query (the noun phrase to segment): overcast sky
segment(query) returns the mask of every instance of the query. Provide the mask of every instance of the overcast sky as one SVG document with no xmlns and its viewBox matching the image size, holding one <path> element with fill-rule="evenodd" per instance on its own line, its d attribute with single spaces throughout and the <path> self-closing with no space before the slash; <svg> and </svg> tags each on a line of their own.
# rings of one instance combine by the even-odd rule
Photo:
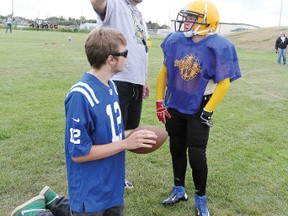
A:
<svg viewBox="0 0 288 216">
<path fill-rule="evenodd" d="M 220 22 L 235 22 L 246 23 L 262 27 L 279 26 L 288 26 L 288 0 L 211 0 L 218 8 L 220 15 Z M 95 19 L 96 17 L 89 0 L 1 0 L 0 15 L 6 16 L 12 13 L 12 2 L 14 6 L 14 16 L 19 16 L 31 19 L 39 18 L 42 19 L 53 16 L 68 18 L 78 18 L 83 15 L 86 19 Z M 159 23 L 161 26 L 162 24 L 171 25 L 170 19 L 175 19 L 178 12 L 190 1 L 188 0 L 143 0 L 143 2 L 138 6 L 144 15 L 146 22 L 150 21 Z M 281 23 L 280 20 L 280 15 L 281 1 L 282 3 L 282 8 Z"/>
</svg>

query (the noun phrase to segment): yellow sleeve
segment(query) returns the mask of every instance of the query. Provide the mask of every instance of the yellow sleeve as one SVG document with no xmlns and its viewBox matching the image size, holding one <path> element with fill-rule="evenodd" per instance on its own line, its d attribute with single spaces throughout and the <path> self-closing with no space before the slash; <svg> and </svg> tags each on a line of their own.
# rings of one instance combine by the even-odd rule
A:
<svg viewBox="0 0 288 216">
<path fill-rule="evenodd" d="M 222 100 L 228 91 L 228 90 L 230 87 L 230 78 L 225 78 L 227 79 L 223 80 L 217 84 L 213 94 L 210 99 L 209 101 L 204 108 L 204 110 L 211 112 L 213 112 Z"/>
<path fill-rule="evenodd" d="M 157 80 L 156 93 L 156 100 L 164 100 L 164 96 L 166 87 L 167 77 L 167 69 L 165 65 L 162 65 L 162 66 L 159 71 Z"/>
</svg>

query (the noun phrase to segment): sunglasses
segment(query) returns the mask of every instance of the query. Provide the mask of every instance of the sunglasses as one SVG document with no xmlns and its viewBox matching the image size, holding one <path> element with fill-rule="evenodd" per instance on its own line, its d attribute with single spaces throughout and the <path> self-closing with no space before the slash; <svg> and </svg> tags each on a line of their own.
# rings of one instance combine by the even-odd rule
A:
<svg viewBox="0 0 288 216">
<path fill-rule="evenodd" d="M 122 52 L 118 52 L 110 55 L 114 56 L 118 56 L 116 57 L 124 56 L 122 57 L 126 58 L 128 54 L 128 49 L 126 49 L 126 50 Z"/>
</svg>

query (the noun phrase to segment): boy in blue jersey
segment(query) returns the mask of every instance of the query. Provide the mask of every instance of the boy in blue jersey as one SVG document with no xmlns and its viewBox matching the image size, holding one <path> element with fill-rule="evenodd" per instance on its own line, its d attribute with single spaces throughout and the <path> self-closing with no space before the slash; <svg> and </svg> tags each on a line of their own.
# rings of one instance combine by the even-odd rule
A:
<svg viewBox="0 0 288 216">
<path fill-rule="evenodd" d="M 175 27 L 176 31 L 167 36 L 161 45 L 164 55 L 164 62 L 159 72 L 157 83 L 156 106 L 157 117 L 165 126 L 170 138 L 170 152 L 172 157 L 172 161 L 174 180 L 174 184 L 171 195 L 161 203 L 165 206 L 173 205 L 180 201 L 187 201 L 188 198 L 185 187 L 185 179 L 187 164 L 188 161 L 192 170 L 192 177 L 194 182 L 196 215 L 209 216 L 209 212 L 206 202 L 206 189 L 208 169 L 207 167 L 206 150 L 210 128 L 213 124 L 211 117 L 215 109 L 224 97 L 228 90 L 231 82 L 241 77 L 237 54 L 234 46 L 229 40 L 215 33 L 219 23 L 219 16 L 217 8 L 210 1 L 200 0 L 195 0 L 187 5 L 179 14 L 175 22 Z M 188 151 L 188 160 L 187 159 L 187 149 Z"/>
<path fill-rule="evenodd" d="M 28 205 L 23 205 L 17 208 L 12 212 L 11 216 L 30 215 L 45 216 L 49 215 L 62 216 L 71 214 L 66 210 L 69 209 L 72 216 L 100 216 L 105 215 L 116 216 L 122 216 L 124 211 L 124 190 L 125 168 L 125 150 L 130 150 L 145 147 L 149 148 L 157 142 L 152 139 L 158 138 L 153 131 L 145 130 L 140 130 L 133 133 L 125 139 L 124 130 L 118 96 L 117 90 L 114 83 L 110 78 L 118 72 L 123 70 L 128 53 L 126 46 L 126 40 L 122 33 L 115 29 L 105 28 L 100 28 L 92 31 L 87 38 L 85 45 L 86 56 L 91 66 L 91 70 L 85 73 L 82 77 L 70 90 L 66 97 L 65 102 L 66 125 L 65 134 L 65 150 L 68 182 L 69 204 L 65 198 L 65 202 L 62 206 L 58 196 L 51 202 L 55 205 L 49 207 L 51 211 L 45 211 L 45 202 L 48 192 L 53 195 L 49 187 L 34 199 L 27 202 L 31 208 L 29 210 Z M 58 206 L 58 211 L 54 208 Z M 44 202 L 44 206 L 40 205 Z"/>
<path fill-rule="evenodd" d="M 125 149 L 135 149 L 141 147 L 149 147 L 148 143 L 156 143 L 150 139 L 156 136 L 153 132 L 145 130 L 137 134 L 133 134 L 124 140 L 124 130 L 118 96 L 117 90 L 114 83 L 110 78 L 118 72 L 123 70 L 128 52 L 126 48 L 126 40 L 121 32 L 107 28 L 102 28 L 91 33 L 86 42 L 85 47 L 87 58 L 92 68 L 89 72 L 85 73 L 81 79 L 72 87 L 65 100 L 66 121 L 65 146 L 70 204 L 72 212 L 76 215 L 86 215 L 82 213 L 89 213 L 106 212 L 115 211 L 122 215 L 124 207 L 123 202 L 125 171 Z"/>
</svg>

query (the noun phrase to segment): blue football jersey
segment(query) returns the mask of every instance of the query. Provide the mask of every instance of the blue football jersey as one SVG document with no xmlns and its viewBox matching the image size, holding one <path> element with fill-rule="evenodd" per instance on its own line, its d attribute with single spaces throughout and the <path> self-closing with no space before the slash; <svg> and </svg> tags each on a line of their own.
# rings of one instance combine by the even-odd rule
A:
<svg viewBox="0 0 288 216">
<path fill-rule="evenodd" d="M 241 77 L 237 54 L 234 45 L 227 39 L 217 34 L 211 35 L 196 44 L 190 38 L 186 38 L 183 33 L 175 32 L 167 36 L 161 45 L 162 50 L 164 54 L 164 64 L 167 69 L 167 87 L 165 97 L 165 105 L 186 114 L 195 114 L 200 110 L 201 104 L 207 85 L 212 79 L 215 84 L 227 78 L 233 81 Z"/>
<path fill-rule="evenodd" d="M 106 158 L 89 162 L 77 163 L 72 160 L 72 157 L 83 156 L 89 154 L 90 150 L 93 145 L 101 145 L 124 139 L 124 130 L 118 96 L 116 86 L 113 81 L 109 81 L 109 87 L 104 84 L 91 74 L 85 73 L 81 79 L 71 88 L 65 99 L 66 126 L 65 137 L 65 150 L 67 169 L 68 182 L 70 206 L 73 211 L 82 212 L 97 212 L 115 206 L 120 205 L 124 203 L 125 156 L 124 151 Z"/>
</svg>

